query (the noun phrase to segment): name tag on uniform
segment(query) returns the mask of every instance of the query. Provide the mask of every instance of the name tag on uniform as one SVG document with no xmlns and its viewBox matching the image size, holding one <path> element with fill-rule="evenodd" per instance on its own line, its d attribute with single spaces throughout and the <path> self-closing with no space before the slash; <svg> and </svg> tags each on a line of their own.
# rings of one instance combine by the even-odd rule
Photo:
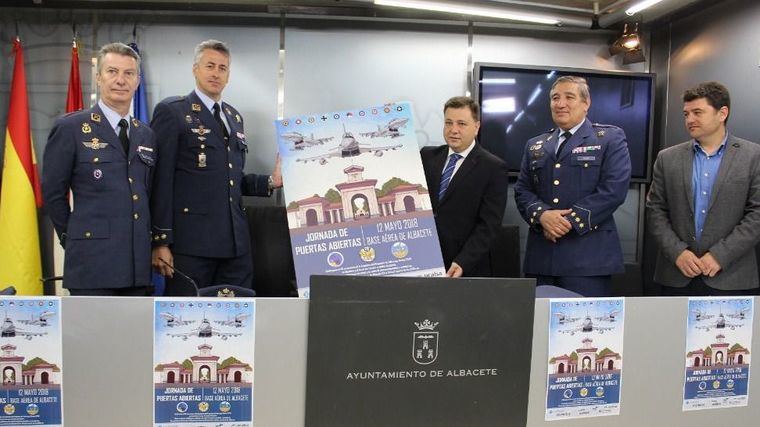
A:
<svg viewBox="0 0 760 427">
<path fill-rule="evenodd" d="M 580 161 L 594 161 L 596 160 L 596 156 L 577 156 L 577 160 Z"/>
<path fill-rule="evenodd" d="M 574 154 L 579 154 L 584 153 L 601 150 L 601 145 L 595 145 L 593 146 L 580 146 L 573 149 L 572 152 Z"/>
<path fill-rule="evenodd" d="M 138 146 L 137 149 L 138 152 L 146 151 L 148 152 L 152 152 L 154 151 L 153 148 L 142 146 Z"/>
</svg>

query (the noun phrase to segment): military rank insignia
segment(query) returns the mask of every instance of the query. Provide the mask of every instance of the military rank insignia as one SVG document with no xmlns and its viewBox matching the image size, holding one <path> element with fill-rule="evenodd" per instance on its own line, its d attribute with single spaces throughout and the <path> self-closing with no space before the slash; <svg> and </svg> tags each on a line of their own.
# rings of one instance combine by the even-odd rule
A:
<svg viewBox="0 0 760 427">
<path fill-rule="evenodd" d="M 207 166 L 207 158 L 205 153 L 202 152 L 198 154 L 198 167 L 201 168 L 206 168 Z"/>
<path fill-rule="evenodd" d="M 91 133 L 91 127 L 89 123 L 85 122 L 82 125 L 81 129 L 82 133 L 87 134 Z"/>
<path fill-rule="evenodd" d="M 100 123 L 101 119 L 101 117 L 99 114 L 95 113 L 91 113 L 91 120 L 95 122 Z"/>
<path fill-rule="evenodd" d="M 239 114 L 236 114 L 235 117 L 237 123 L 241 123 L 241 118 Z"/>
<path fill-rule="evenodd" d="M 137 119 L 133 118 L 132 121 L 132 123 L 135 128 L 139 126 L 139 121 Z"/>
<path fill-rule="evenodd" d="M 191 106 L 192 111 L 196 112 L 200 112 L 201 110 L 201 106 L 202 105 L 193 103 Z"/>
</svg>

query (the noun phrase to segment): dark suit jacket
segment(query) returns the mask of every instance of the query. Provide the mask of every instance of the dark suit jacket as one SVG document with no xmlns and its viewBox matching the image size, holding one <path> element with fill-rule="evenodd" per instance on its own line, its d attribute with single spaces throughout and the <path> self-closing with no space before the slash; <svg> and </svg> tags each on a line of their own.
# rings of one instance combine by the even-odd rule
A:
<svg viewBox="0 0 760 427">
<path fill-rule="evenodd" d="M 727 290 L 758 288 L 758 272 L 754 248 L 760 240 L 760 145 L 729 135 L 726 144 L 719 170 L 710 198 L 709 207 L 700 240 L 696 242 L 695 233 L 692 176 L 694 153 L 693 141 L 688 141 L 661 151 L 655 161 L 652 185 L 647 196 L 647 224 L 659 247 L 655 273 L 655 281 L 668 286 L 679 287 L 686 286 L 690 279 L 682 274 L 675 264 L 676 258 L 687 248 L 699 256 L 709 251 L 721 266 L 722 270 L 713 278 L 703 277 L 704 282 L 713 288 Z"/>
<path fill-rule="evenodd" d="M 229 258 L 247 254 L 250 250 L 249 232 L 242 204 L 242 195 L 268 196 L 268 175 L 244 175 L 244 170 L 248 144 L 243 128 L 242 116 L 231 106 L 223 102 L 221 108 L 230 127 L 229 144 L 225 143 L 222 129 L 194 91 L 187 96 L 168 98 L 156 105 L 151 124 L 159 144 L 159 158 L 154 183 L 155 187 L 151 207 L 154 218 L 154 245 L 169 245 L 174 252 L 186 255 L 216 258 Z"/>
<path fill-rule="evenodd" d="M 104 289 L 151 285 L 151 246 L 149 196 L 156 151 L 154 134 L 146 124 L 132 118 L 129 133 L 130 145 L 128 154 L 123 151 L 122 144 L 98 105 L 92 108 L 63 116 L 55 122 L 45 147 L 42 180 L 42 188 L 46 209 L 65 248 L 64 273 L 64 287 L 75 289 Z M 74 200 L 74 210 L 71 211 L 69 190 Z"/>
<path fill-rule="evenodd" d="M 493 240 L 501 224 L 507 200 L 508 180 L 508 173 L 506 165 L 503 161 L 475 143 L 474 148 L 464 160 L 453 177 L 442 200 L 438 200 L 441 175 L 448 157 L 448 146 L 425 147 L 420 151 L 434 214 L 444 262 L 447 270 L 454 261 L 462 267 L 464 276 L 474 277 L 479 276 L 486 277 L 491 276 L 491 267 L 488 253 Z"/>
</svg>

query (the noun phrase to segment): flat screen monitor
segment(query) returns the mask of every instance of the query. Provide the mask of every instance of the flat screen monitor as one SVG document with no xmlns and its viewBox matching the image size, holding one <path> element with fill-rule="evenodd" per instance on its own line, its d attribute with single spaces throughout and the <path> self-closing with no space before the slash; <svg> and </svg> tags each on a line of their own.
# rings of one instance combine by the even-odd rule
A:
<svg viewBox="0 0 760 427">
<path fill-rule="evenodd" d="M 570 68 L 476 63 L 474 73 L 475 80 L 473 92 L 481 105 L 482 112 L 479 142 L 490 151 L 507 162 L 511 175 L 518 175 L 525 145 L 528 139 L 554 128 L 550 109 L 549 94 L 552 83 L 562 75 L 574 75 L 584 77 L 589 84 L 592 102 L 587 116 L 593 123 L 612 124 L 625 130 L 632 166 L 632 182 L 648 182 L 650 175 L 650 165 L 655 74 L 647 73 L 610 72 Z"/>
</svg>

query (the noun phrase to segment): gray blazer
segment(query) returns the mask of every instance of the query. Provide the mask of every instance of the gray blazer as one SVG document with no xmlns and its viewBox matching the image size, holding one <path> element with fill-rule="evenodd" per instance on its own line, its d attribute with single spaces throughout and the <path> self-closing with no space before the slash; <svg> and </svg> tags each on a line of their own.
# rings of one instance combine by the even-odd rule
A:
<svg viewBox="0 0 760 427">
<path fill-rule="evenodd" d="M 721 266 L 721 271 L 713 278 L 702 276 L 705 283 L 711 287 L 723 290 L 739 290 L 759 287 L 757 263 L 754 249 L 760 240 L 760 145 L 733 136 L 729 134 L 716 181 L 713 188 L 702 234 L 699 242 L 695 239 L 694 209 L 692 174 L 694 154 L 693 141 L 688 141 L 661 151 L 655 163 L 652 183 L 646 202 L 648 226 L 659 247 L 654 280 L 661 284 L 674 287 L 685 287 L 690 280 L 675 266 L 675 259 L 687 248 L 699 256 L 709 251 Z"/>
</svg>

